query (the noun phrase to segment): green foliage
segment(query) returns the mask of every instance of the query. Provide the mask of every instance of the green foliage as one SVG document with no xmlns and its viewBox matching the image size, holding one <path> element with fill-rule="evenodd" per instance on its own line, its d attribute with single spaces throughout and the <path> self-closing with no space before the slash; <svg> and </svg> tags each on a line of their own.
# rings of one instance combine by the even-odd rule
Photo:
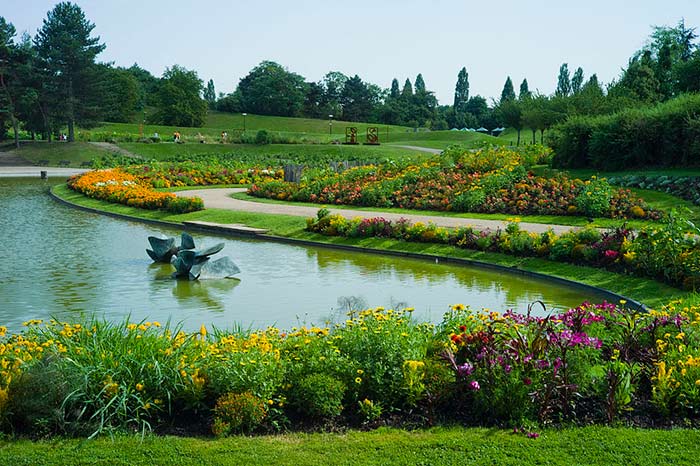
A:
<svg viewBox="0 0 700 466">
<path fill-rule="evenodd" d="M 563 63 L 560 68 L 559 71 L 557 87 L 554 94 L 560 97 L 567 97 L 571 92 L 571 84 L 570 75 L 567 63 Z"/>
<path fill-rule="evenodd" d="M 255 140 L 255 144 L 260 145 L 265 145 L 270 143 L 271 142 L 271 138 L 269 134 L 266 130 L 260 130 L 256 133 Z"/>
<path fill-rule="evenodd" d="M 685 95 L 653 107 L 638 109 L 629 109 L 609 116 L 573 118 L 557 126 L 550 138 L 550 143 L 555 151 L 554 165 L 561 167 L 592 167 L 605 170 L 616 170 L 627 168 L 657 166 L 690 166 L 700 164 L 700 145 L 697 141 L 700 133 L 700 95 Z"/>
<path fill-rule="evenodd" d="M 306 85 L 302 76 L 291 72 L 275 62 L 269 61 L 264 61 L 250 71 L 248 75 L 241 79 L 235 93 L 242 111 L 263 115 L 298 116 L 303 106 L 306 90 Z"/>
<path fill-rule="evenodd" d="M 502 103 L 508 101 L 513 101 L 516 97 L 512 81 L 509 75 L 508 76 L 503 88 L 501 95 L 500 102 Z"/>
<path fill-rule="evenodd" d="M 205 123 L 207 111 L 207 103 L 200 97 L 203 87 L 203 83 L 195 71 L 188 70 L 178 65 L 174 65 L 165 71 L 159 87 L 158 100 L 158 108 L 153 117 L 153 121 L 161 124 L 177 126 L 200 127 Z"/>
<path fill-rule="evenodd" d="M 575 204 L 579 211 L 585 215 L 593 217 L 604 216 L 610 211 L 612 196 L 613 198 L 613 189 L 606 181 L 598 179 L 594 179 L 586 183 L 584 188 L 575 199 Z"/>
<path fill-rule="evenodd" d="M 262 399 L 249 392 L 242 393 L 228 393 L 222 396 L 218 399 L 214 408 L 214 421 L 212 426 L 212 430 L 215 435 L 219 437 L 231 434 L 246 433 L 250 432 L 260 426 L 267 414 L 267 401 Z"/>
<path fill-rule="evenodd" d="M 465 106 L 469 99 L 469 85 L 467 69 L 463 67 L 458 74 L 457 81 L 455 86 L 454 103 L 453 102 L 454 111 L 457 112 L 463 111 L 463 107 Z"/>
<path fill-rule="evenodd" d="M 290 404 L 297 409 L 299 413 L 312 419 L 332 419 L 339 416 L 343 410 L 343 399 L 345 395 L 346 385 L 341 381 L 327 374 L 318 373 L 312 374 L 302 379 L 295 385 L 292 388 L 288 399 Z"/>
</svg>

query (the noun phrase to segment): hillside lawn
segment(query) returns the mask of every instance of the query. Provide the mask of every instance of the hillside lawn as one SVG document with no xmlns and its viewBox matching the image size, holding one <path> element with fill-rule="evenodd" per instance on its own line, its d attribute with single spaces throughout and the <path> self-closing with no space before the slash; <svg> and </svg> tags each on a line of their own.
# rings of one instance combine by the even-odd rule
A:
<svg viewBox="0 0 700 466">
<path fill-rule="evenodd" d="M 14 151 L 16 154 L 33 164 L 37 164 L 42 160 L 47 160 L 49 166 L 57 166 L 60 161 L 65 160 L 70 161 L 70 166 L 77 167 L 83 162 L 88 162 L 97 157 L 109 155 L 113 153 L 111 150 L 86 142 L 75 142 L 71 143 L 54 141 L 50 143 L 42 141 L 37 141 L 31 142 L 27 141 L 21 143 L 20 149 Z"/>
</svg>

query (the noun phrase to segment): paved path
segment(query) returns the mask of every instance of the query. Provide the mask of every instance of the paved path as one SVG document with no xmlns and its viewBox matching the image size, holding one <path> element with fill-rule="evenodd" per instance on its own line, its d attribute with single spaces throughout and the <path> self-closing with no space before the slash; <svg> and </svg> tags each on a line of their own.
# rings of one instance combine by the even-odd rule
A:
<svg viewBox="0 0 700 466">
<path fill-rule="evenodd" d="M 245 192 L 246 188 L 222 188 L 218 189 L 207 189 L 180 191 L 175 194 L 179 196 L 197 196 L 203 199 L 206 208 L 213 208 L 240 211 L 298 216 L 307 218 L 315 216 L 320 206 L 315 207 L 287 204 L 267 203 L 235 199 L 230 197 L 233 193 Z M 471 226 L 479 230 L 505 228 L 508 222 L 494 220 L 422 215 L 414 215 L 372 211 L 366 210 L 353 210 L 330 208 L 331 214 L 339 214 L 348 219 L 356 217 L 381 217 L 394 221 L 404 217 L 412 222 L 431 222 L 442 227 L 448 227 Z M 555 233 L 560 234 L 575 228 L 570 226 L 552 225 L 532 223 L 520 223 L 522 230 L 538 233 L 544 232 L 551 228 Z"/>
<path fill-rule="evenodd" d="M 386 144 L 390 146 L 397 147 L 412 150 L 434 154 L 440 154 L 444 151 L 442 149 L 438 149 L 416 146 L 406 145 L 402 145 L 390 144 Z"/>
<path fill-rule="evenodd" d="M 120 155 L 128 157 L 141 159 L 142 157 L 127 150 L 122 148 L 115 144 L 107 142 L 90 142 L 90 144 L 104 149 Z"/>
<path fill-rule="evenodd" d="M 40 177 L 40 171 L 46 171 L 49 177 L 64 178 L 64 179 L 72 175 L 89 171 L 89 169 L 58 167 L 32 166 L 0 166 L 0 177 Z"/>
</svg>

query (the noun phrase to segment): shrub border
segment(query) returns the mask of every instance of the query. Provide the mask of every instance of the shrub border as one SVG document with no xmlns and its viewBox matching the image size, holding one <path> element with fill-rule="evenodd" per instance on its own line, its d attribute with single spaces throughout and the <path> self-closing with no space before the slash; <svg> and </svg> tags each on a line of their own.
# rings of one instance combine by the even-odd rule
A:
<svg viewBox="0 0 700 466">
<path fill-rule="evenodd" d="M 53 185 L 48 192 L 52 198 L 60 203 L 76 209 L 124 220 L 178 228 L 185 230 L 212 233 L 223 236 L 236 237 L 281 243 L 308 246 L 399 257 L 403 257 L 477 267 L 521 276 L 546 280 L 589 291 L 602 295 L 611 302 L 617 303 L 621 300 L 627 301 L 626 306 L 641 311 L 648 311 L 649 309 L 645 304 L 631 298 L 606 289 L 569 279 L 507 266 L 469 259 L 430 254 L 379 249 L 361 246 L 337 244 L 265 234 L 249 234 L 230 232 L 225 232 L 213 226 L 202 226 L 149 219 L 123 214 L 105 211 L 91 207 L 83 206 L 64 199 L 55 193 Z"/>
</svg>

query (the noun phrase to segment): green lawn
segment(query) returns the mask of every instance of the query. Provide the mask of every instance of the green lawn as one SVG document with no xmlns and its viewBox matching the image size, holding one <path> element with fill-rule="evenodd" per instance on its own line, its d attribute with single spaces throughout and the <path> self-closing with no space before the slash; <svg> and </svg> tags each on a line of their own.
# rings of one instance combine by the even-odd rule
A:
<svg viewBox="0 0 700 466">
<path fill-rule="evenodd" d="M 468 147 L 474 147 L 485 142 L 496 144 L 508 144 L 510 141 L 484 134 L 474 132 L 452 131 L 446 131 L 413 132 L 394 134 L 390 134 L 389 144 L 420 146 L 438 149 L 444 149 L 450 145 L 455 144 L 459 144 Z"/>
<path fill-rule="evenodd" d="M 88 198 L 70 190 L 64 185 L 54 186 L 54 192 L 59 196 L 73 203 L 110 212 L 142 218 L 170 222 L 177 224 L 187 220 L 198 220 L 219 223 L 237 223 L 269 230 L 271 234 L 287 237 L 331 244 L 349 245 L 382 250 L 397 251 L 459 258 L 497 264 L 569 279 L 605 289 L 635 299 L 653 307 L 667 303 L 673 299 L 691 296 L 691 294 L 649 279 L 617 274 L 599 269 L 549 261 L 544 259 L 516 257 L 503 254 L 468 250 L 445 245 L 425 243 L 412 243 L 383 238 L 354 238 L 328 237 L 305 231 L 305 219 L 301 217 L 243 212 L 213 209 L 177 215 L 165 212 L 144 210 Z"/>
<path fill-rule="evenodd" d="M 135 154 L 140 155 L 146 158 L 161 159 L 178 155 L 231 154 L 234 158 L 236 154 L 256 154 L 271 157 L 287 158 L 288 155 L 299 156 L 332 155 L 336 157 L 338 161 L 350 160 L 360 157 L 370 159 L 375 157 L 378 162 L 388 158 L 414 158 L 421 159 L 431 156 L 423 152 L 386 145 L 374 146 L 356 145 L 358 146 L 327 144 L 278 144 L 260 145 L 238 144 L 202 144 L 196 143 L 176 144 L 167 142 L 150 144 L 138 143 L 118 143 L 119 146 Z"/>
<path fill-rule="evenodd" d="M 203 438 L 117 436 L 87 441 L 76 440 L 22 441 L 0 442 L 0 464 L 17 466 L 70 465 L 264 465 L 457 465 L 486 464 L 509 465 L 689 465 L 696 464 L 700 449 L 700 435 L 699 431 L 684 429 L 664 430 L 594 427 L 543 430 L 539 438 L 533 439 L 498 429 L 452 427 L 410 431 L 384 428 L 368 432 L 352 431 L 341 433 L 288 434 L 271 436 L 247 437 L 240 436 L 216 440 Z"/>
<path fill-rule="evenodd" d="M 33 163 L 37 163 L 41 160 L 48 160 L 50 166 L 56 166 L 62 160 L 68 160 L 71 162 L 70 166 L 77 167 L 83 162 L 91 161 L 93 158 L 111 154 L 110 150 L 85 142 L 75 142 L 71 143 L 63 142 L 54 142 L 50 143 L 37 141 L 23 143 L 17 153 L 22 157 Z"/>
<path fill-rule="evenodd" d="M 384 141 L 386 134 L 402 134 L 412 130 L 406 127 L 373 123 L 350 122 L 333 120 L 331 126 L 328 119 L 315 119 L 269 116 L 248 114 L 245 118 L 245 132 L 254 135 L 260 130 L 266 130 L 290 137 L 318 142 L 327 142 L 333 140 L 345 140 L 345 127 L 356 127 L 358 131 L 359 142 L 364 141 L 368 126 L 379 128 L 380 141 Z M 143 131 L 146 136 L 150 136 L 157 132 L 164 140 L 169 140 L 175 131 L 179 131 L 185 139 L 196 139 L 198 134 L 202 134 L 211 142 L 219 141 L 221 131 L 227 131 L 230 136 L 241 133 L 244 128 L 244 118 L 241 113 L 233 114 L 222 112 L 210 111 L 204 126 L 200 128 L 193 128 L 173 126 L 147 124 L 143 127 Z M 93 134 L 102 133 L 119 135 L 126 134 L 139 136 L 143 114 L 136 114 L 134 123 L 114 123 L 106 122 L 95 128 L 82 131 Z"/>
</svg>

